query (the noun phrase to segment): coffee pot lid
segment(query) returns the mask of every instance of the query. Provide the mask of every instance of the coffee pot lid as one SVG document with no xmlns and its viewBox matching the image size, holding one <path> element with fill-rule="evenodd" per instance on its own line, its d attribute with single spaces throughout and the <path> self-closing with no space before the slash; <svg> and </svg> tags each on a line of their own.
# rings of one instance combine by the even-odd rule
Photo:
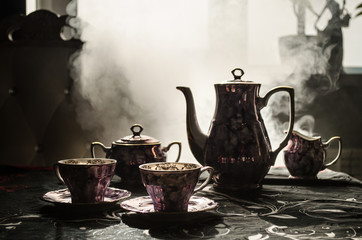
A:
<svg viewBox="0 0 362 240">
<path fill-rule="evenodd" d="M 241 78 L 244 74 L 244 71 L 240 68 L 236 68 L 231 71 L 232 75 L 233 73 L 234 78 L 233 80 L 229 80 L 222 83 L 220 84 L 260 84 L 255 82 L 246 80 L 242 80 Z"/>
<path fill-rule="evenodd" d="M 161 143 L 156 139 L 149 136 L 143 135 L 141 135 L 142 130 L 143 132 L 143 127 L 139 124 L 135 124 L 129 129 L 132 131 L 133 135 L 126 136 L 114 142 L 119 145 L 133 144 L 137 145 L 138 144 L 146 145 L 145 144 L 149 145 L 157 144 Z"/>
</svg>

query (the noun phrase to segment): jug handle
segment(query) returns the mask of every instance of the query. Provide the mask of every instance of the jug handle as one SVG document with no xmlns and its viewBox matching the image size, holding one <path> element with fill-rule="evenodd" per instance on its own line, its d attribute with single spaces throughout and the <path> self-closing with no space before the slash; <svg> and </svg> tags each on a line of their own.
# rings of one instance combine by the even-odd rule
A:
<svg viewBox="0 0 362 240">
<path fill-rule="evenodd" d="M 92 142 L 91 145 L 91 154 L 92 158 L 96 158 L 95 157 L 94 147 L 98 145 L 99 146 L 101 147 L 103 151 L 107 154 L 108 152 L 111 148 L 112 147 L 108 147 L 104 146 L 101 142 Z"/>
<path fill-rule="evenodd" d="M 330 138 L 326 143 L 323 143 L 323 147 L 329 147 L 331 141 L 336 140 L 338 141 L 339 145 L 339 147 L 337 155 L 332 161 L 326 164 L 325 163 L 322 170 L 332 165 L 340 158 L 342 151 L 342 141 L 341 137 L 337 136 Z"/>
<path fill-rule="evenodd" d="M 178 155 L 175 162 L 178 162 L 180 158 L 181 154 L 182 146 L 181 142 L 173 141 L 175 142 L 171 142 L 168 146 L 163 148 L 162 151 L 166 152 L 169 151 L 170 147 L 171 149 L 171 146 L 176 144 L 176 146 L 177 144 L 179 148 Z"/>
<path fill-rule="evenodd" d="M 289 117 L 289 125 L 287 133 L 283 140 L 281 142 L 278 148 L 270 153 L 271 155 L 271 165 L 274 165 L 275 163 L 276 158 L 279 153 L 287 144 L 291 136 L 293 129 L 294 126 L 295 110 L 294 89 L 295 88 L 283 86 L 281 87 L 277 87 L 270 90 L 263 98 L 259 98 L 258 103 L 258 108 L 260 109 L 264 108 L 267 104 L 269 99 L 274 93 L 282 91 L 286 91 L 289 95 L 290 102 Z"/>
</svg>

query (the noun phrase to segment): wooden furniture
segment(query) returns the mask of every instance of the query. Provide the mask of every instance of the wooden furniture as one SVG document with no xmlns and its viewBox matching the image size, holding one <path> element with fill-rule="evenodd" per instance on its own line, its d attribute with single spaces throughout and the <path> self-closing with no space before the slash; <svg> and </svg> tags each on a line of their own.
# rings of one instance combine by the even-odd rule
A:
<svg viewBox="0 0 362 240">
<path fill-rule="evenodd" d="M 0 165 L 52 166 L 57 160 L 70 157 L 79 157 L 90 154 L 88 145 L 90 141 L 76 120 L 74 82 L 70 75 L 70 59 L 82 48 L 82 42 L 76 39 L 64 40 L 61 34 L 62 30 L 67 24 L 68 16 L 58 16 L 48 10 L 40 10 L 27 15 L 16 15 L 8 17 L 0 22 L 0 154 Z"/>
</svg>

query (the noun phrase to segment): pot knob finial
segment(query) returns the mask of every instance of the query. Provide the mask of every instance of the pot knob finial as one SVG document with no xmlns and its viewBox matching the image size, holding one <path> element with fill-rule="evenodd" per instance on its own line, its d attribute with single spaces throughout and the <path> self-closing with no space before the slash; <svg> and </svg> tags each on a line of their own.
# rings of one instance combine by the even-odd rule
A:
<svg viewBox="0 0 362 240">
<path fill-rule="evenodd" d="M 133 137 L 140 137 L 141 133 L 143 130 L 143 129 L 142 125 L 138 124 L 134 124 L 130 129 L 132 131 L 133 135 Z"/>
<path fill-rule="evenodd" d="M 240 68 L 235 68 L 235 69 L 231 71 L 234 77 L 234 80 L 241 80 L 241 78 L 244 74 L 244 71 Z M 237 74 L 238 73 L 240 74 Z"/>
</svg>

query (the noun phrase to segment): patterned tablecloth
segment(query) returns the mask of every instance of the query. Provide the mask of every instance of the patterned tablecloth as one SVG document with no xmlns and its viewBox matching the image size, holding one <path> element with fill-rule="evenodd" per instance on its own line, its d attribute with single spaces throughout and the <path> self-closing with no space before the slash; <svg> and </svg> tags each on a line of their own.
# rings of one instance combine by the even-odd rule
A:
<svg viewBox="0 0 362 240">
<path fill-rule="evenodd" d="M 267 176 L 262 189 L 257 191 L 245 193 L 225 193 L 215 192 L 211 184 L 196 196 L 209 198 L 219 203 L 217 208 L 208 211 L 182 214 L 159 214 L 155 213 L 141 214 L 127 211 L 121 208 L 119 202 L 104 209 L 99 209 L 95 206 L 77 209 L 73 206 L 59 206 L 41 200 L 41 196 L 49 191 L 65 188 L 58 181 L 52 171 L 45 170 L 2 168 L 0 172 L 0 239 L 149 239 L 153 238 L 166 239 L 212 238 L 227 239 L 362 239 L 362 182 L 345 174 L 327 170 L 318 175 L 319 179 L 306 181 L 292 179 L 288 179 L 288 174 L 285 168 L 273 168 Z M 146 195 L 144 188 L 128 188 L 133 193 L 129 199 Z M 115 188 L 123 188 L 116 176 L 110 185 Z"/>
</svg>

